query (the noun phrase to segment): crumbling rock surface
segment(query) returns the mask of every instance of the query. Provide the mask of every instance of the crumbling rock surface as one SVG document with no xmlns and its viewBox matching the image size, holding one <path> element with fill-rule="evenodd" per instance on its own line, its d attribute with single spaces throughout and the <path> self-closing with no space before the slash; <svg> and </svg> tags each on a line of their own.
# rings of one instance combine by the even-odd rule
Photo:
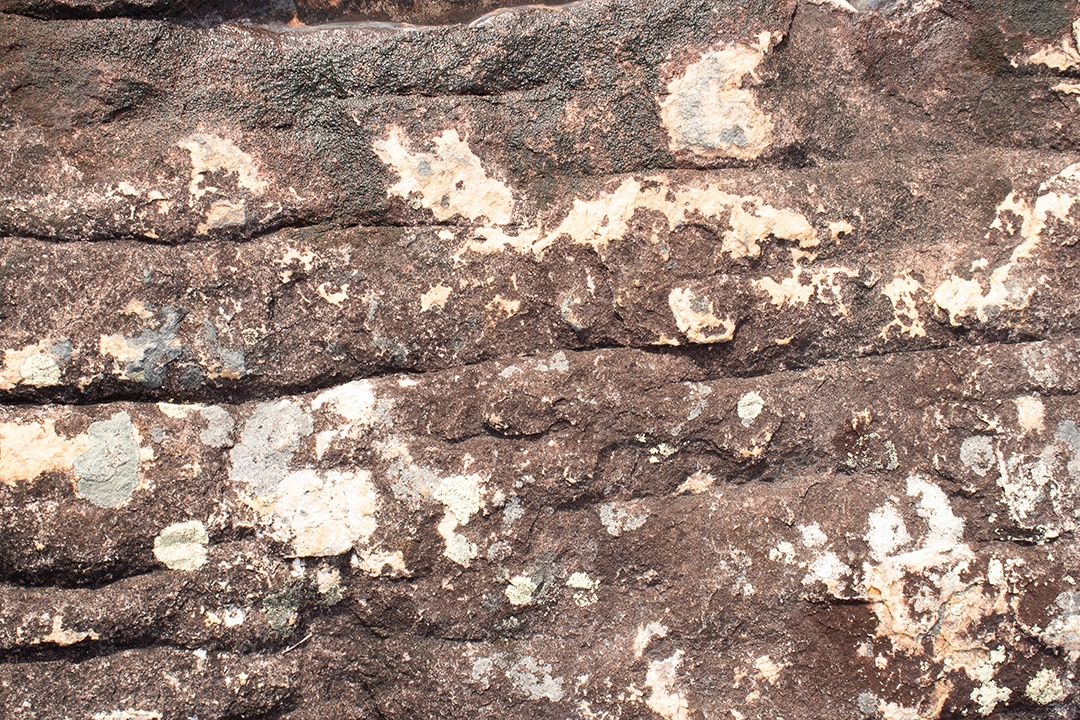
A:
<svg viewBox="0 0 1080 720">
<path fill-rule="evenodd" d="M 1080 642 L 1080 272 L 1080 23 L 1075 3 L 829 0 L 763 3 L 602 0 L 498 10 L 490 2 L 159 2 L 155 0 L 0 0 L 0 717 L 31 720 L 572 718 L 580 720 L 1078 718 Z"/>
</svg>

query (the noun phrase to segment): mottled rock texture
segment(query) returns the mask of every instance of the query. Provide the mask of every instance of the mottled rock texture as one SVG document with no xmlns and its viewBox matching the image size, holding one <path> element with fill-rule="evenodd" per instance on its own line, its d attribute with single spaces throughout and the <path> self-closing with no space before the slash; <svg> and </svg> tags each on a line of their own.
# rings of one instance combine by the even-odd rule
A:
<svg viewBox="0 0 1080 720">
<path fill-rule="evenodd" d="M 1080 270 L 1080 6 L 1049 0 L 782 1 L 602 0 L 498 10 L 488 0 L 328 1 L 0 0 L 0 718 L 110 720 L 545 718 L 564 720 L 1080 718 Z"/>
</svg>

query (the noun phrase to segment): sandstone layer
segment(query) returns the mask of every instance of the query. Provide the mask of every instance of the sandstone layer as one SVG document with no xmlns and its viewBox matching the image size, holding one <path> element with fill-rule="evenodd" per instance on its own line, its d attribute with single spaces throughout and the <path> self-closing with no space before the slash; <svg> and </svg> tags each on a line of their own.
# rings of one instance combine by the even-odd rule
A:
<svg viewBox="0 0 1080 720">
<path fill-rule="evenodd" d="M 0 0 L 0 717 L 25 720 L 573 718 L 582 720 L 1080 718 L 1080 401 L 1080 6 L 1047 0 L 809 0 L 751 4 L 697 0 L 601 0 L 499 9 L 488 1 L 164 3 L 159 0 Z"/>
</svg>

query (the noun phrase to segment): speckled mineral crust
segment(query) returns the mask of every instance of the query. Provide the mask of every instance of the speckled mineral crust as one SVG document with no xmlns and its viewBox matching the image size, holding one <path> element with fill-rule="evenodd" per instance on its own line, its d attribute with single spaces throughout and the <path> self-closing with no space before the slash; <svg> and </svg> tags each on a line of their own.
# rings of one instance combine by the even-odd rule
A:
<svg viewBox="0 0 1080 720">
<path fill-rule="evenodd" d="M 565 720 L 904 720 L 1080 718 L 1080 270 L 1080 5 L 1049 0 L 810 0 L 746 3 L 693 0 L 600 0 L 502 9 L 487 0 L 276 1 L 0 0 L 0 718 L 16 720 L 278 720 L 510 718 Z"/>
</svg>

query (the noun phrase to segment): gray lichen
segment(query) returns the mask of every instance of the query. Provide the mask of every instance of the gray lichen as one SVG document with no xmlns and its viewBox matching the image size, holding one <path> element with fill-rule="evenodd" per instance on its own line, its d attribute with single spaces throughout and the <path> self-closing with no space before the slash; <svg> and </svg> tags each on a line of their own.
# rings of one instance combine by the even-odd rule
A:
<svg viewBox="0 0 1080 720">
<path fill-rule="evenodd" d="M 177 336 L 179 325 L 186 313 L 175 308 L 165 307 L 162 311 L 164 319 L 159 329 L 147 328 L 137 336 L 126 341 L 133 348 L 141 350 L 141 354 L 137 359 L 125 362 L 125 375 L 130 378 L 149 388 L 160 388 L 164 383 L 168 366 L 180 357 L 182 348 Z"/>
<path fill-rule="evenodd" d="M 240 442 L 230 453 L 233 479 L 250 484 L 259 494 L 270 493 L 287 473 L 289 463 L 299 446 L 301 440 L 313 432 L 312 419 L 296 404 L 288 400 L 258 404 L 241 432 Z"/>
<path fill-rule="evenodd" d="M 77 495 L 101 507 L 113 508 L 130 498 L 137 486 L 140 452 L 131 418 L 126 412 L 121 411 L 108 420 L 97 421 L 90 425 L 87 432 L 91 442 L 91 449 L 74 460 L 73 468 L 78 478 Z"/>
<path fill-rule="evenodd" d="M 235 422 L 230 414 L 223 407 L 211 405 L 201 409 L 200 414 L 207 423 L 207 427 L 202 430 L 199 437 L 201 442 L 209 447 L 218 448 L 228 447 L 232 445 L 231 434 L 235 426 Z"/>
</svg>

